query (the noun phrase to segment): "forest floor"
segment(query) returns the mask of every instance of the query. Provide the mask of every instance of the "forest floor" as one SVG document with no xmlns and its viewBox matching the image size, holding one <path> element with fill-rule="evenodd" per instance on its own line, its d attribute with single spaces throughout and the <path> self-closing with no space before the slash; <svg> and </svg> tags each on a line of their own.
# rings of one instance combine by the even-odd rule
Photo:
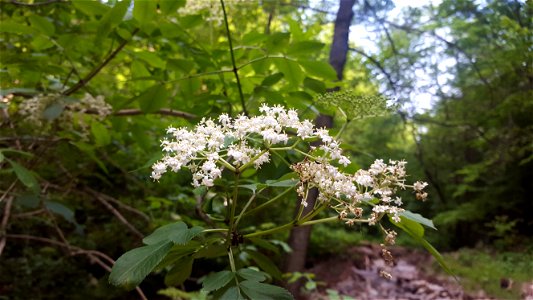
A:
<svg viewBox="0 0 533 300">
<path fill-rule="evenodd" d="M 396 262 L 394 267 L 386 269 L 392 275 L 392 279 L 388 280 L 379 276 L 379 270 L 384 269 L 385 263 L 380 255 L 381 249 L 380 245 L 367 244 L 352 248 L 342 257 L 332 257 L 319 261 L 306 271 L 315 274 L 314 279 L 317 283 L 318 289 L 302 298 L 307 300 L 346 299 L 368 300 L 383 299 L 407 299 L 411 300 L 452 299 L 472 300 L 477 299 L 498 299 L 487 295 L 483 290 L 465 292 L 461 286 L 453 277 L 444 275 L 444 272 L 436 272 L 436 263 L 429 253 L 420 250 L 401 247 L 389 247 Z M 533 292 L 531 296 L 523 294 L 522 299 L 533 299 Z M 502 288 L 506 288 L 504 283 L 496 282 L 494 284 L 502 284 Z M 526 289 L 533 289 L 533 284 Z M 516 300 L 516 296 L 508 298 Z"/>
</svg>

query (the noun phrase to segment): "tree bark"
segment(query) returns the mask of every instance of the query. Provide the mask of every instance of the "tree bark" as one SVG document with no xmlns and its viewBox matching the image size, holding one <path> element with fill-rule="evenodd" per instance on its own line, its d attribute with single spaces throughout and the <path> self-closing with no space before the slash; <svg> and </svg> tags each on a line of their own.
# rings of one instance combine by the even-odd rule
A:
<svg viewBox="0 0 533 300">
<path fill-rule="evenodd" d="M 335 70 L 339 81 L 343 80 L 343 73 L 349 46 L 348 47 L 350 25 L 354 14 L 353 9 L 356 0 L 340 0 L 339 7 L 335 23 L 333 40 L 329 57 L 329 63 Z M 293 272 L 302 271 L 305 267 L 306 257 L 312 226 L 306 226 L 304 227 L 296 227 L 291 230 L 288 243 L 292 250 L 285 259 L 284 272 Z M 315 126 L 318 128 L 324 127 L 329 128 L 333 127 L 333 117 L 320 114 L 315 120 Z M 309 192 L 307 201 L 308 205 L 304 210 L 303 215 L 309 212 L 313 207 L 318 195 L 318 190 L 314 189 Z M 287 286 L 288 290 L 297 298 L 299 298 L 301 288 L 304 283 L 304 280 L 299 280 Z M 300 203 L 298 200 L 295 213 L 297 213 L 299 208 Z"/>
</svg>

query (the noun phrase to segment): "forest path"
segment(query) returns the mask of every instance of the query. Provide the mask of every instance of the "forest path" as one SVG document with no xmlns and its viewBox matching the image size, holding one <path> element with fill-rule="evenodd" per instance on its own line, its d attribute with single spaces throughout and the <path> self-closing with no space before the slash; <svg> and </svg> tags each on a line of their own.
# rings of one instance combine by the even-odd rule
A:
<svg viewBox="0 0 533 300">
<path fill-rule="evenodd" d="M 311 268 L 305 271 L 316 274 L 315 281 L 324 283 L 326 285 L 320 285 L 319 290 L 301 299 L 316 300 L 324 300 L 329 299 L 325 290 L 330 289 L 336 290 L 341 295 L 345 295 L 360 300 L 393 299 L 426 300 L 441 299 L 439 300 L 456 299 L 472 300 L 477 299 L 495 299 L 488 296 L 482 291 L 472 294 L 465 293 L 461 287 L 452 277 L 437 275 L 434 270 L 435 261 L 429 253 L 419 250 L 400 247 L 389 247 L 395 260 L 395 266 L 386 270 L 392 275 L 392 279 L 388 280 L 379 276 L 379 271 L 386 265 L 380 255 L 382 247 L 372 244 L 366 244 L 349 249 L 344 257 L 334 257 L 319 261 Z"/>
</svg>

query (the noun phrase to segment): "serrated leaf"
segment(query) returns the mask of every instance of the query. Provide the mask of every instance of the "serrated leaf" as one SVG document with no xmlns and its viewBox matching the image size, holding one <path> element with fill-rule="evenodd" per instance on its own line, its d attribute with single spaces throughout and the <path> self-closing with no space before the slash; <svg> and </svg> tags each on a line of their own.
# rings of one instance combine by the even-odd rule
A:
<svg viewBox="0 0 533 300">
<path fill-rule="evenodd" d="M 304 77 L 304 74 L 298 63 L 289 59 L 277 59 L 273 62 L 279 70 L 283 73 L 286 80 L 290 83 L 296 86 L 300 84 Z"/>
<path fill-rule="evenodd" d="M 181 231 L 173 232 L 171 233 L 170 238 L 175 244 L 182 244 L 182 245 L 187 243 L 192 239 L 198 235 L 203 232 L 204 228 L 196 226 L 189 229 Z"/>
<path fill-rule="evenodd" d="M 307 76 L 304 80 L 304 87 L 309 89 L 317 93 L 325 93 L 326 91 L 326 86 L 324 82 L 308 77 Z"/>
<path fill-rule="evenodd" d="M 217 257 L 224 256 L 227 254 L 227 250 L 225 245 L 209 245 L 203 248 L 193 255 L 195 259 L 196 258 L 213 258 Z"/>
<path fill-rule="evenodd" d="M 337 76 L 336 72 L 329 63 L 321 61 L 298 60 L 298 62 L 304 69 L 308 73 L 313 76 L 324 79 L 329 80 L 336 80 Z"/>
<path fill-rule="evenodd" d="M 233 272 L 226 270 L 215 273 L 213 273 L 207 276 L 202 283 L 204 291 L 209 292 L 217 290 L 225 286 L 231 281 L 233 280 L 235 275 Z"/>
<path fill-rule="evenodd" d="M 290 45 L 287 51 L 287 54 L 293 56 L 307 56 L 311 54 L 318 53 L 320 52 L 325 45 L 326 44 L 316 41 L 300 41 L 302 42 L 297 42 Z"/>
<path fill-rule="evenodd" d="M 182 7 L 186 4 L 184 0 L 163 0 L 159 2 L 159 7 L 162 14 L 168 14 L 175 13 L 178 9 L 178 8 Z"/>
<path fill-rule="evenodd" d="M 238 270 L 237 273 L 243 279 L 252 281 L 261 282 L 267 279 L 267 278 L 264 273 L 250 268 L 245 268 Z"/>
<path fill-rule="evenodd" d="M 76 224 L 76 222 L 74 218 L 74 213 L 71 209 L 60 203 L 52 201 L 45 201 L 45 206 L 48 210 L 52 212 L 60 215 L 66 220 L 74 224 Z"/>
<path fill-rule="evenodd" d="M 175 265 L 166 275 L 164 281 L 167 286 L 174 286 L 182 284 L 186 279 L 190 277 L 192 270 L 194 259 L 190 255 L 179 260 Z"/>
<path fill-rule="evenodd" d="M 152 113 L 157 111 L 165 106 L 168 96 L 168 94 L 164 86 L 159 85 L 155 85 L 149 88 L 136 98 L 139 103 L 141 110 L 145 113 Z"/>
<path fill-rule="evenodd" d="M 97 39 L 100 40 L 106 37 L 112 29 L 122 21 L 130 5 L 130 0 L 126 0 L 122 1 L 117 1 L 111 10 L 108 11 L 100 20 L 99 25 L 97 31 Z"/>
<path fill-rule="evenodd" d="M 219 300 L 244 300 L 245 298 L 241 295 L 240 291 L 237 286 L 233 286 L 229 288 L 220 296 Z"/>
<path fill-rule="evenodd" d="M 284 76 L 284 74 L 282 73 L 275 73 L 273 74 L 268 76 L 264 78 L 261 84 L 263 86 L 271 86 L 275 84 L 281 80 Z"/>
<path fill-rule="evenodd" d="M 247 280 L 240 283 L 240 287 L 243 292 L 251 299 L 272 300 L 293 300 L 294 298 L 289 291 L 280 287 L 268 284 L 261 283 L 254 281 Z"/>
<path fill-rule="evenodd" d="M 187 225 L 183 222 L 180 222 L 182 221 L 170 224 L 157 228 L 154 232 L 143 239 L 143 243 L 149 245 L 158 243 L 162 241 L 170 241 L 170 236 L 172 232 L 179 231 L 187 230 Z"/>
<path fill-rule="evenodd" d="M 168 241 L 162 241 L 162 242 L 137 248 L 127 252 L 116 261 L 109 277 L 109 282 L 115 285 L 122 285 L 131 288 L 140 284 L 145 277 L 158 265 L 172 247 L 172 242 Z"/>
<path fill-rule="evenodd" d="M 156 53 L 152 52 L 142 51 L 144 52 L 135 52 L 135 56 L 149 64 L 151 66 L 155 68 L 164 69 L 166 66 L 166 62 L 157 55 Z"/>
<path fill-rule="evenodd" d="M 300 180 L 292 179 L 289 179 L 285 180 L 268 180 L 264 183 L 268 186 L 273 187 L 292 187 L 296 185 L 299 181 Z"/>
<path fill-rule="evenodd" d="M 91 127 L 91 132 L 93 136 L 96 146 L 100 147 L 105 146 L 111 143 L 111 136 L 106 126 L 98 122 L 92 122 Z"/>
<path fill-rule="evenodd" d="M 64 109 L 64 105 L 60 103 L 53 103 L 45 109 L 42 113 L 43 117 L 48 120 L 51 121 L 55 119 L 60 116 Z"/>
<path fill-rule="evenodd" d="M 135 0 L 134 3 L 133 14 L 133 18 L 138 21 L 141 27 L 144 27 L 146 24 L 155 19 L 157 7 L 157 1 Z"/>
<path fill-rule="evenodd" d="M 102 15 L 104 15 L 110 8 L 106 5 L 103 4 L 98 1 L 74 0 L 76 1 L 72 1 L 72 5 L 83 13 L 89 16 Z"/>
<path fill-rule="evenodd" d="M 18 179 L 27 187 L 34 193 L 37 194 L 40 192 L 39 184 L 37 180 L 31 171 L 30 171 L 21 165 L 9 159 L 6 159 L 11 165 Z"/>
<path fill-rule="evenodd" d="M 399 215 L 406 218 L 416 222 L 420 224 L 424 225 L 435 230 L 437 230 L 437 229 L 434 225 L 432 220 L 428 219 L 417 213 L 414 213 L 410 211 L 407 210 L 402 212 Z"/>
<path fill-rule="evenodd" d="M 28 17 L 30 23 L 31 23 L 32 27 L 36 29 L 42 33 L 48 36 L 52 36 L 55 32 L 55 28 L 54 24 L 44 17 L 36 15 L 31 15 L 29 16 Z"/>
<path fill-rule="evenodd" d="M 272 262 L 272 260 L 263 254 L 259 252 L 252 250 L 246 250 L 246 252 L 251 258 L 258 266 L 260 269 L 266 272 L 276 279 L 281 280 L 282 276 L 282 274 L 278 267 Z"/>
</svg>

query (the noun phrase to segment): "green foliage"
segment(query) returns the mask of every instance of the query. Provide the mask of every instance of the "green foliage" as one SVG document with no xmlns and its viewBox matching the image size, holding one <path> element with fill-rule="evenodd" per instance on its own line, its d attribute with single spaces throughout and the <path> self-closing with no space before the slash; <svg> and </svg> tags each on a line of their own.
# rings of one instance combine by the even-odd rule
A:
<svg viewBox="0 0 533 300">
<path fill-rule="evenodd" d="M 490 296 L 502 299 L 516 299 L 521 297 L 522 293 L 521 287 L 525 283 L 530 282 L 533 268 L 533 253 L 530 249 L 522 253 L 512 252 L 491 252 L 486 249 L 462 249 L 456 252 L 445 255 L 445 259 L 456 273 L 461 279 L 461 284 L 466 291 L 474 293 L 482 289 Z M 512 283 L 509 289 L 502 289 L 500 282 L 503 278 L 512 281 Z"/>
</svg>

